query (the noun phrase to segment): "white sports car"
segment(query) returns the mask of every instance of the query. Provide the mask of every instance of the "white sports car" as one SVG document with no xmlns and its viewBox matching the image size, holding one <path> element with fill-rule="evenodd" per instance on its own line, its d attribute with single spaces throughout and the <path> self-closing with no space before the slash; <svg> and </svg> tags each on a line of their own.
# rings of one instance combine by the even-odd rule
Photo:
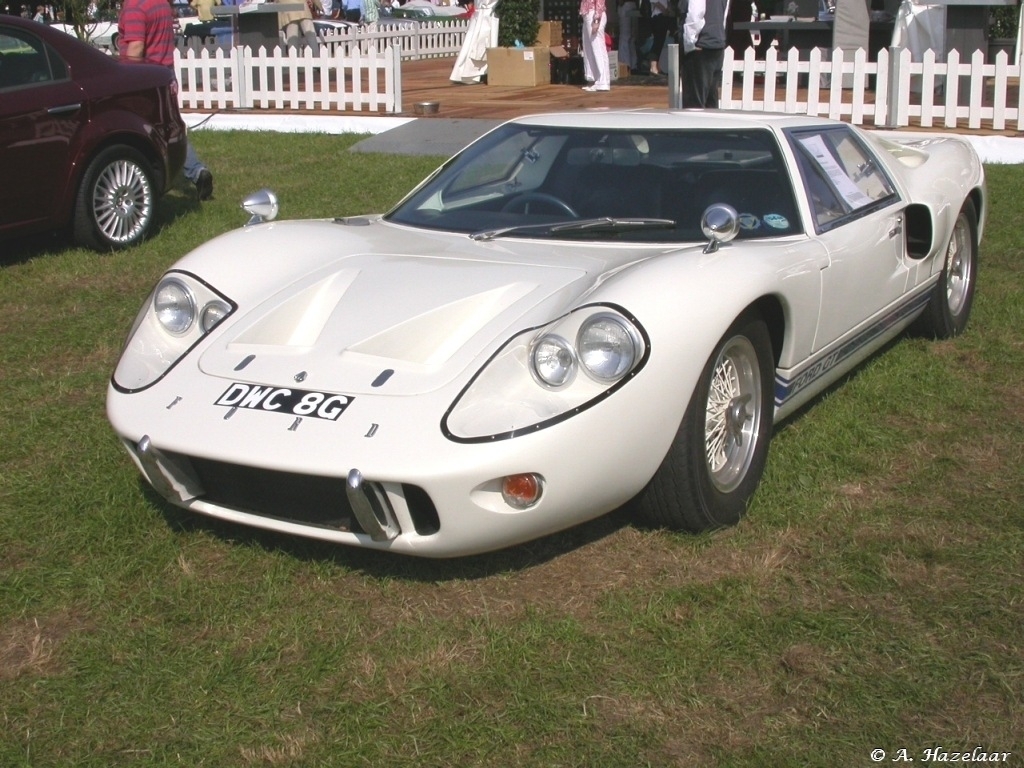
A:
<svg viewBox="0 0 1024 768">
<path fill-rule="evenodd" d="M 456 155 L 385 215 L 276 223 L 276 199 L 265 190 L 246 201 L 255 222 L 201 246 L 169 269 L 143 305 L 109 384 L 108 418 L 147 481 L 177 506 L 225 520 L 344 544 L 431 557 L 463 555 L 506 547 L 592 519 L 633 500 L 640 515 L 663 526 L 697 531 L 738 522 L 762 474 L 775 424 L 911 325 L 933 337 L 956 336 L 969 321 L 986 206 L 983 167 L 969 144 L 954 136 L 866 132 L 841 122 L 797 116 L 716 112 L 596 111 L 527 117 L 501 125 Z"/>
</svg>

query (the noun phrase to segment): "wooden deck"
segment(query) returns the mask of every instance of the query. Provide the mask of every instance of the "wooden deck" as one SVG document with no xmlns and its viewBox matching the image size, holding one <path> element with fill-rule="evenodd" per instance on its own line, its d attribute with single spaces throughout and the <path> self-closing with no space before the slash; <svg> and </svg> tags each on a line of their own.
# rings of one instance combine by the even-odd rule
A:
<svg viewBox="0 0 1024 768">
<path fill-rule="evenodd" d="M 669 104 L 667 78 L 630 78 L 627 85 L 613 82 L 609 92 L 584 92 L 579 85 L 554 84 L 523 87 L 457 84 L 449 79 L 455 58 L 438 58 L 404 61 L 402 67 L 402 116 L 415 116 L 414 105 L 421 102 L 438 102 L 440 106 L 437 116 L 447 118 L 471 118 L 508 119 L 527 114 L 591 108 L 639 108 L 643 107 L 666 108 Z"/>
</svg>

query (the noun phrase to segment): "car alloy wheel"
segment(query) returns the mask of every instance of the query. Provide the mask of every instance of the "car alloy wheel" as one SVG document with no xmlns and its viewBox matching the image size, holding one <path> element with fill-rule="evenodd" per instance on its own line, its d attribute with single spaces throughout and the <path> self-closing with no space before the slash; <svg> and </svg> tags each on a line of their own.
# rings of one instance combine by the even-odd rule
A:
<svg viewBox="0 0 1024 768">
<path fill-rule="evenodd" d="M 88 247 L 116 249 L 136 244 L 147 235 L 154 219 L 156 199 L 152 172 L 142 155 L 130 147 L 111 147 L 99 154 L 89 166 L 78 194 L 75 217 L 75 240 Z"/>
</svg>

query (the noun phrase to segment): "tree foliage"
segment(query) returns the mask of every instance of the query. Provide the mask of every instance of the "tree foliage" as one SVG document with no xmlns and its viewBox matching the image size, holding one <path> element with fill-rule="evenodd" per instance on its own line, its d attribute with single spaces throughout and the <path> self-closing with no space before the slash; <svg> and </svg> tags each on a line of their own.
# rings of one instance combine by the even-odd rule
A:
<svg viewBox="0 0 1024 768">
<path fill-rule="evenodd" d="M 498 45 L 504 47 L 514 47 L 518 41 L 527 46 L 532 45 L 536 40 L 539 27 L 540 7 L 540 0 L 500 0 L 495 10 L 495 14 L 499 19 L 499 28 Z"/>
</svg>

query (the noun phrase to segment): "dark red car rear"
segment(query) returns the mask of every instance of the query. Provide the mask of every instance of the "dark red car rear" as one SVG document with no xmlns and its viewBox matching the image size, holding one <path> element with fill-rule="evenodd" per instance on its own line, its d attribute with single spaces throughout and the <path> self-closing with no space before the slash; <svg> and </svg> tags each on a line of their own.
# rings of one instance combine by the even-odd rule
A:
<svg viewBox="0 0 1024 768">
<path fill-rule="evenodd" d="M 63 32 L 35 22 L 0 15 L 0 239 L 50 230 L 69 230 L 77 243 L 102 250 L 134 245 L 147 236 L 153 226 L 157 200 L 167 190 L 184 163 L 187 131 L 178 110 L 173 72 L 166 68 L 149 65 L 121 65 L 117 60 Z"/>
</svg>

